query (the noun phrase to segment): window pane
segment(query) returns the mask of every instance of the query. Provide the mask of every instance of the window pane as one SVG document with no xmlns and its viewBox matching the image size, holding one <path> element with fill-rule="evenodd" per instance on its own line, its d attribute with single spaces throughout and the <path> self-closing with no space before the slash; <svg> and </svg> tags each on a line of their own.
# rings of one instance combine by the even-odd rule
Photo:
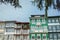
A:
<svg viewBox="0 0 60 40">
<path fill-rule="evenodd" d="M 43 39 L 46 39 L 46 34 L 43 34 Z"/>
<path fill-rule="evenodd" d="M 52 31 L 52 26 L 48 26 L 48 30 L 51 31 Z"/>
<path fill-rule="evenodd" d="M 60 26 L 58 24 L 57 26 L 57 30 L 60 30 Z"/>
<path fill-rule="evenodd" d="M 54 37 L 56 40 L 57 38 L 57 34 L 55 32 Z"/>
<path fill-rule="evenodd" d="M 49 38 L 52 39 L 53 39 L 53 34 L 49 34 Z"/>
<path fill-rule="evenodd" d="M 14 32 L 14 28 L 6 28 L 6 32 Z"/>
<path fill-rule="evenodd" d="M 58 33 L 58 37 L 60 40 L 60 33 Z"/>
<path fill-rule="evenodd" d="M 55 21 L 53 18 L 52 20 L 53 24 Z"/>
<path fill-rule="evenodd" d="M 37 34 L 37 38 L 40 39 L 41 34 Z"/>
<path fill-rule="evenodd" d="M 48 22 L 51 23 L 51 19 L 49 19 Z"/>
<path fill-rule="evenodd" d="M 33 39 L 36 37 L 32 36 L 32 40 Z"/>
<path fill-rule="evenodd" d="M 40 39 L 40 36 L 36 37 L 39 39 Z"/>
<path fill-rule="evenodd" d="M 58 19 L 56 19 L 56 22 L 58 22 Z"/>
</svg>

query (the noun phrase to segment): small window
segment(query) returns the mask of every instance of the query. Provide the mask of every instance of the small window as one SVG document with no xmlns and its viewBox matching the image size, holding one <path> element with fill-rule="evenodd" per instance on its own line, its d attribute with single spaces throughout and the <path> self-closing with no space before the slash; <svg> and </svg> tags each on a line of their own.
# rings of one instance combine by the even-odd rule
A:
<svg viewBox="0 0 60 40">
<path fill-rule="evenodd" d="M 32 19 L 32 22 L 35 22 L 35 19 Z"/>
<path fill-rule="evenodd" d="M 46 39 L 46 36 L 43 36 L 43 39 Z"/>
<path fill-rule="evenodd" d="M 51 23 L 51 19 L 49 19 L 48 22 Z"/>
<path fill-rule="evenodd" d="M 16 36 L 16 40 L 20 39 L 20 36 Z"/>
<path fill-rule="evenodd" d="M 45 19 L 43 19 L 42 22 L 45 22 Z"/>
<path fill-rule="evenodd" d="M 42 25 L 40 28 L 41 29 L 43 29 Z"/>
<path fill-rule="evenodd" d="M 55 21 L 53 18 L 52 20 L 53 24 Z"/>
<path fill-rule="evenodd" d="M 23 36 L 23 39 L 27 39 L 27 36 Z"/>
<path fill-rule="evenodd" d="M 38 39 L 40 39 L 40 36 L 37 36 Z"/>
<path fill-rule="evenodd" d="M 57 27 L 53 26 L 53 30 L 56 30 L 56 28 Z"/>
<path fill-rule="evenodd" d="M 52 30 L 52 26 L 49 26 L 48 29 L 51 30 Z"/>
<path fill-rule="evenodd" d="M 58 24 L 57 26 L 57 30 L 60 30 L 60 26 Z"/>
<path fill-rule="evenodd" d="M 32 24 L 35 24 L 35 19 L 32 19 Z"/>
<path fill-rule="evenodd" d="M 53 34 L 49 34 L 49 38 L 52 39 L 53 39 Z"/>
<path fill-rule="evenodd" d="M 60 33 L 58 33 L 58 37 L 60 40 Z"/>
<path fill-rule="evenodd" d="M 46 39 L 46 34 L 43 34 L 43 39 Z"/>
<path fill-rule="evenodd" d="M 37 19 L 37 22 L 40 22 L 40 19 Z"/>
<path fill-rule="evenodd" d="M 58 22 L 58 19 L 56 19 L 56 22 Z"/>
<path fill-rule="evenodd" d="M 32 36 L 32 39 L 34 39 L 34 36 Z"/>
<path fill-rule="evenodd" d="M 57 38 L 57 34 L 55 32 L 54 37 L 56 40 Z"/>
<path fill-rule="evenodd" d="M 27 25 L 23 25 L 23 28 L 27 28 Z"/>
<path fill-rule="evenodd" d="M 6 28 L 6 32 L 14 32 L 14 28 Z"/>
</svg>

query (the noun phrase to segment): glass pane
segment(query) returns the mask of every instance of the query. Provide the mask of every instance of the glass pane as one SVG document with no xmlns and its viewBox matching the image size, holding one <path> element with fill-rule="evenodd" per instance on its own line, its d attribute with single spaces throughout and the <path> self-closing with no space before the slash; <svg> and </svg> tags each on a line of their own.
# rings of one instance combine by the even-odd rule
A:
<svg viewBox="0 0 60 40">
<path fill-rule="evenodd" d="M 58 37 L 60 40 L 60 33 L 58 33 Z"/>
<path fill-rule="evenodd" d="M 57 39 L 57 34 L 54 34 L 54 38 Z"/>
</svg>

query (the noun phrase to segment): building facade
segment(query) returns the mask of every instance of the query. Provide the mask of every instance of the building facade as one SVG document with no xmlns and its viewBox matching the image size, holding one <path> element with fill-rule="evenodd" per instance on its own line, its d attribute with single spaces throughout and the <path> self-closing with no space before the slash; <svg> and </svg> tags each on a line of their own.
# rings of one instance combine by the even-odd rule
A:
<svg viewBox="0 0 60 40">
<path fill-rule="evenodd" d="M 5 29 L 4 34 L 4 40 L 14 40 L 14 33 L 15 35 L 14 27 L 16 26 L 15 22 L 16 24 L 16 21 L 4 21 L 5 24 L 4 31 Z"/>
<path fill-rule="evenodd" d="M 48 28 L 48 22 L 44 15 L 31 15 L 30 20 L 30 40 L 48 40 L 48 31 L 47 26 Z"/>
<path fill-rule="evenodd" d="M 4 31 L 5 23 L 2 21 L 0 21 L 0 40 L 4 40 Z"/>
<path fill-rule="evenodd" d="M 29 27 L 29 23 L 27 22 L 17 22 L 16 24 L 17 26 L 15 28 L 15 32 L 14 37 L 15 35 L 15 40 L 29 40 L 29 32 L 30 28 Z"/>
<path fill-rule="evenodd" d="M 48 19 L 48 30 L 49 40 L 60 40 L 60 16 L 49 16 Z"/>
</svg>

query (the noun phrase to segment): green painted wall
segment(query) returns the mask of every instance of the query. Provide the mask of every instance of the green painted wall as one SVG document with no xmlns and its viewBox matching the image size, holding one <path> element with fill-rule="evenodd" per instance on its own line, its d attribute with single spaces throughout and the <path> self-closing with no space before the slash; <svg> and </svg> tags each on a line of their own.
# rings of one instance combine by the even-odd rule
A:
<svg viewBox="0 0 60 40">
<path fill-rule="evenodd" d="M 32 40 L 32 34 L 35 34 L 34 39 L 38 40 L 37 39 L 39 38 L 37 38 L 37 34 L 40 34 L 40 39 L 43 40 L 43 34 L 46 34 L 46 39 L 48 40 L 48 33 L 43 33 L 45 32 L 42 33 L 37 32 L 39 33 L 32 32 L 36 30 L 32 30 L 31 30 L 34 26 L 34 28 L 38 26 L 35 24 L 38 22 L 42 23 L 43 21 L 44 20 L 45 20 L 45 24 L 41 24 L 40 27 L 44 28 L 45 26 L 47 29 L 48 25 L 48 21 L 44 18 L 43 20 L 42 17 L 38 18 L 40 19 L 34 18 L 36 19 L 30 19 L 30 36 L 30 40 Z M 34 23 L 33 25 L 32 23 L 33 21 L 31 20 L 35 20 Z M 38 30 L 40 30 L 40 28 L 39 28 L 39 27 L 35 29 Z M 40 21 L 37 21 L 38 20 Z M 44 29 L 43 28 L 43 30 L 44 30 Z M 47 30 L 48 32 L 48 29 Z"/>
</svg>

